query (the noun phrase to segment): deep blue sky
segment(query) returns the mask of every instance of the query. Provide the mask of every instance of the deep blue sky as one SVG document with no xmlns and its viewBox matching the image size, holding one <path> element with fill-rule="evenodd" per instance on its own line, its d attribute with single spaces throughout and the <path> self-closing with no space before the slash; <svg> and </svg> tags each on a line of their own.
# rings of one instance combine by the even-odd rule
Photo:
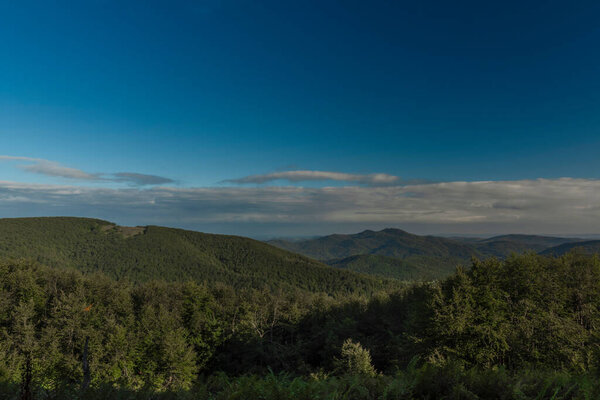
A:
<svg viewBox="0 0 600 400">
<path fill-rule="evenodd" d="M 518 180 L 544 178 L 599 178 L 600 118 L 600 3 L 596 1 L 499 2 L 397 1 L 278 1 L 132 2 L 98 1 L 0 1 L 0 155 L 42 159 L 90 173 L 133 172 L 172 179 L 171 188 L 233 187 L 220 181 L 276 171 L 310 170 L 360 174 L 384 173 L 410 180 L 447 181 Z M 22 161 L 0 161 L 0 180 L 32 184 L 60 184 L 113 188 L 131 188 L 132 182 L 76 179 L 23 170 Z M 339 180 L 284 183 L 293 186 L 341 185 Z M 19 214 L 0 209 L 0 216 Z"/>
</svg>

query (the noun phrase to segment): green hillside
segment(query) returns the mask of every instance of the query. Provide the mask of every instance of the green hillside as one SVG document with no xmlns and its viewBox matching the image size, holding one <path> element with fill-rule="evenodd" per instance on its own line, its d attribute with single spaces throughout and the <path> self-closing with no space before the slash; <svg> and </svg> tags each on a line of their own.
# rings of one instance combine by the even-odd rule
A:
<svg viewBox="0 0 600 400">
<path fill-rule="evenodd" d="M 310 240 L 289 242 L 281 240 L 272 241 L 268 243 L 320 260 L 326 260 L 339 259 L 361 254 L 373 254 L 391 257 L 405 258 L 414 255 L 421 255 L 441 257 L 469 258 L 473 252 L 472 247 L 454 240 L 439 237 L 414 235 L 399 229 L 385 229 L 378 232 L 367 230 L 357 234 L 345 235 L 336 234 Z"/>
<path fill-rule="evenodd" d="M 539 252 L 551 247 L 579 240 L 577 239 L 531 235 L 503 235 L 485 239 L 473 238 L 450 238 L 416 235 L 397 229 L 385 229 L 378 232 L 367 230 L 357 234 L 346 235 L 336 234 L 313 239 L 289 241 L 283 240 L 271 240 L 270 244 L 320 260 L 334 267 L 379 276 L 413 280 L 427 280 L 443 278 L 454 272 L 456 266 L 468 264 L 472 257 L 485 258 L 491 257 L 504 258 L 513 253 L 521 254 L 528 251 Z"/>
<path fill-rule="evenodd" d="M 578 241 L 580 239 L 532 235 L 511 234 L 507 235 L 497 236 L 487 239 L 478 240 L 472 244 L 480 254 L 486 256 L 505 257 L 511 253 L 522 253 L 527 251 L 540 252 L 551 247 Z"/>
<path fill-rule="evenodd" d="M 591 255 L 594 254 L 600 254 L 600 240 L 593 240 L 589 241 L 581 241 L 569 243 L 562 244 L 545 250 L 540 253 L 546 255 L 551 255 L 556 256 L 563 255 L 572 251 L 578 252 L 578 253 Z"/>
<path fill-rule="evenodd" d="M 466 260 L 451 257 L 447 258 L 416 255 L 403 258 L 405 259 L 373 254 L 361 254 L 352 256 L 338 260 L 331 260 L 327 261 L 328 265 L 338 268 L 382 277 L 391 278 L 407 281 L 434 280 L 444 277 L 453 272 L 458 265 L 466 265 Z"/>
<path fill-rule="evenodd" d="M 472 256 L 482 256 L 472 245 L 453 240 L 440 237 L 415 235 L 398 229 L 386 229 L 378 232 L 367 230 L 357 234 L 347 235 L 335 234 L 315 239 L 300 241 L 273 240 L 270 244 L 320 260 L 332 266 L 343 269 L 385 277 L 407 280 L 428 280 L 442 278 L 452 273 L 458 265 L 468 263 Z"/>
<path fill-rule="evenodd" d="M 293 287 L 312 292 L 340 293 L 357 292 L 369 293 L 387 284 L 381 280 L 346 271 L 340 271 L 300 255 L 294 254 L 255 240 L 241 237 L 209 234 L 154 226 L 131 228 L 121 227 L 106 221 L 93 219 L 60 217 L 56 218 L 34 218 L 0 219 L 0 258 L 31 259 L 52 267 L 71 267 L 86 273 L 99 271 L 115 279 L 126 279 L 136 282 L 158 279 L 173 281 L 221 282 L 236 287 Z"/>
</svg>

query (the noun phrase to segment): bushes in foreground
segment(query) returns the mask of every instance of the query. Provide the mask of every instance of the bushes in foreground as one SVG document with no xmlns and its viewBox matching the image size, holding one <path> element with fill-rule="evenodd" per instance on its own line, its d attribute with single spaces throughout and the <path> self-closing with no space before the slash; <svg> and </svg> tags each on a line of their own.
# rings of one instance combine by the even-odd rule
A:
<svg viewBox="0 0 600 400">
<path fill-rule="evenodd" d="M 157 392 L 144 389 L 135 391 L 116 388 L 109 385 L 100 385 L 81 392 L 78 386 L 63 386 L 50 390 L 39 387 L 35 390 L 35 399 L 150 400 L 192 399 L 197 400 L 259 399 L 268 400 L 351 400 L 392 399 L 399 400 L 424 399 L 468 400 L 473 399 L 506 400 L 537 400 L 600 399 L 600 383 L 594 374 L 577 375 L 560 372 L 524 370 L 510 372 L 504 369 L 465 369 L 461 363 L 452 362 L 442 366 L 427 364 L 415 369 L 413 362 L 406 370 L 398 372 L 395 376 L 381 375 L 371 376 L 363 374 L 355 375 L 328 376 L 324 374 L 313 374 L 309 377 L 295 377 L 286 374 L 250 375 L 232 378 L 224 374 L 217 374 L 199 379 L 190 390 Z M 14 384 L 0 384 L 0 399 L 19 399 L 19 386 Z"/>
</svg>

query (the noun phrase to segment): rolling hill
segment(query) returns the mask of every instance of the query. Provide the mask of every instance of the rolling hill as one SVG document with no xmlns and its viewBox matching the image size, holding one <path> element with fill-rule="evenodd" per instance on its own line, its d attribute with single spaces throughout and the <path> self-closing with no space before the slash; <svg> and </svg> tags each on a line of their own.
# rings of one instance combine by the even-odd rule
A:
<svg viewBox="0 0 600 400">
<path fill-rule="evenodd" d="M 349 271 L 341 271 L 301 255 L 277 248 L 262 242 L 242 237 L 210 234 L 156 226 L 138 227 L 121 227 L 109 222 L 95 219 L 63 217 L 0 219 L 0 259 L 31 259 L 52 267 L 71 267 L 86 273 L 101 272 L 112 278 L 140 282 L 155 279 L 174 281 L 192 280 L 209 283 L 222 282 L 235 287 L 276 288 L 297 288 L 311 292 L 348 293 L 352 292 L 367 293 L 381 288 L 390 282 Z"/>
<path fill-rule="evenodd" d="M 347 235 L 335 234 L 314 239 L 289 241 L 283 240 L 274 240 L 267 242 L 278 247 L 302 254 L 322 261 L 334 267 L 386 277 L 414 280 L 425 280 L 442 278 L 452 273 L 457 265 L 467 265 L 472 257 L 484 258 L 493 257 L 503 258 L 512 253 L 539 252 L 551 247 L 577 241 L 578 239 L 531 235 L 502 235 L 484 239 L 478 238 L 450 238 L 415 235 L 402 230 L 389 228 L 378 232 L 367 230 L 360 233 Z"/>
<path fill-rule="evenodd" d="M 600 240 L 592 240 L 590 241 L 582 241 L 566 243 L 553 247 L 543 250 L 540 254 L 546 255 L 559 256 L 567 253 L 571 251 L 574 251 L 582 254 L 586 254 L 590 255 L 595 254 L 600 254 Z"/>
<path fill-rule="evenodd" d="M 484 256 L 493 256 L 502 258 L 512 253 L 522 253 L 527 251 L 540 252 L 552 247 L 574 242 L 581 240 L 574 238 L 566 238 L 546 236 L 532 235 L 511 234 L 509 235 L 496 236 L 491 238 L 479 240 L 471 243 L 480 254 Z"/>
<path fill-rule="evenodd" d="M 453 240 L 440 237 L 415 235 L 399 229 L 390 229 L 379 231 L 366 230 L 360 233 L 348 235 L 335 234 L 310 240 L 288 242 L 281 240 L 268 241 L 268 243 L 320 260 L 327 260 L 338 259 L 363 254 L 375 254 L 390 257 L 404 258 L 413 255 L 424 255 L 428 256 L 464 258 L 472 255 L 472 246 Z"/>
<path fill-rule="evenodd" d="M 372 275 L 409 281 L 426 280 L 434 280 L 446 275 L 450 272 L 454 271 L 455 266 L 462 263 L 461 260 L 446 260 L 433 257 L 420 256 L 414 256 L 404 259 L 372 254 L 365 254 L 361 255 L 356 255 L 338 260 L 329 260 L 327 265 L 338 268 Z"/>
<path fill-rule="evenodd" d="M 417 280 L 439 278 L 452 273 L 457 265 L 463 264 L 477 253 L 472 245 L 453 240 L 440 237 L 415 235 L 399 229 L 390 229 L 379 231 L 367 230 L 357 234 L 347 235 L 336 234 L 310 240 L 289 242 L 281 240 L 269 241 L 270 244 L 320 260 L 335 267 L 350 270 L 381 276 Z"/>
</svg>

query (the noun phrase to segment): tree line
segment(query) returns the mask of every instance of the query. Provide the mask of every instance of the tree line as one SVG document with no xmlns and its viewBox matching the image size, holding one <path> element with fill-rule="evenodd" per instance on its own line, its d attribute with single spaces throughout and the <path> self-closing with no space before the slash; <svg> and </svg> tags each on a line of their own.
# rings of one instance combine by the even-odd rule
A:
<svg viewBox="0 0 600 400">
<path fill-rule="evenodd" d="M 0 264 L 0 381 L 7 385 L 23 383 L 29 376 L 32 387 L 52 392 L 66 385 L 77 386 L 85 381 L 84 359 L 88 364 L 90 388 L 112 387 L 135 392 L 147 390 L 162 393 L 195 390 L 215 382 L 217 376 L 235 377 L 233 385 L 256 376 L 260 383 L 269 378 L 285 386 L 296 378 L 308 386 L 322 382 L 341 384 L 354 377 L 366 385 L 394 385 L 394 379 L 413 367 L 413 381 L 438 373 L 461 382 L 469 376 L 466 371 L 478 371 L 479 377 L 492 372 L 507 377 L 503 385 L 518 384 L 509 377 L 520 371 L 549 371 L 566 376 L 571 386 L 579 384 L 577 376 L 596 373 L 600 362 L 600 261 L 595 257 L 570 254 L 556 258 L 529 254 L 500 259 L 474 260 L 468 269 L 460 268 L 446 280 L 387 289 L 370 296 L 363 294 L 338 296 L 290 288 L 284 291 L 273 287 L 239 289 L 221 282 L 209 285 L 192 282 L 149 281 L 135 284 L 124 280 L 114 280 L 99 273 L 83 274 L 70 268 L 52 268 L 26 261 L 6 261 Z"/>
</svg>

